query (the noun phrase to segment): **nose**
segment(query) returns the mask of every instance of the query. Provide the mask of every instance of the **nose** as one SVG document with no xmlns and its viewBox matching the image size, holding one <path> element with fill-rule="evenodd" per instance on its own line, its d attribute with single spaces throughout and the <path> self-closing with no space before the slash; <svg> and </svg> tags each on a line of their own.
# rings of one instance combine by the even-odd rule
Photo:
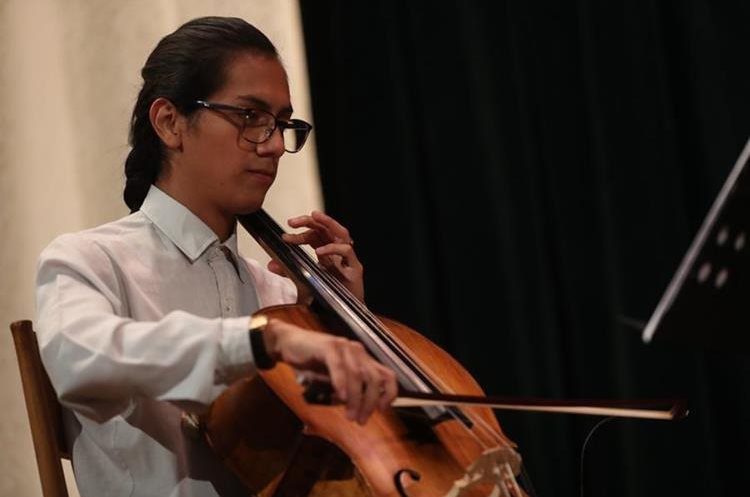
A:
<svg viewBox="0 0 750 497">
<path fill-rule="evenodd" d="M 262 143 L 256 145 L 256 153 L 260 156 L 268 156 L 278 158 L 282 156 L 285 151 L 283 138 L 281 129 L 277 127 L 272 133 L 268 140 Z"/>
</svg>

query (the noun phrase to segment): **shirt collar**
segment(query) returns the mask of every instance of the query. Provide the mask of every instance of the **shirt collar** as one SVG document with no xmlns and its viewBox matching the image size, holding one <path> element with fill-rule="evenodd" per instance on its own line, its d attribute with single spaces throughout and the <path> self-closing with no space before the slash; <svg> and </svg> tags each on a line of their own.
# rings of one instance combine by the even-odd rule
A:
<svg viewBox="0 0 750 497">
<path fill-rule="evenodd" d="M 248 277 L 245 272 L 246 271 L 239 255 L 238 250 L 238 239 L 237 235 L 235 231 L 222 245 L 229 249 L 233 258 L 233 261 L 230 261 L 234 267 L 237 272 L 239 278 L 242 283 L 248 283 Z"/>
<path fill-rule="evenodd" d="M 192 263 L 199 258 L 204 251 L 213 243 L 218 243 L 218 237 L 209 227 L 186 207 L 152 184 L 141 207 L 140 211 L 154 223 L 180 250 Z M 224 244 L 233 251 L 233 255 L 237 256 L 237 245 L 236 236 L 234 233 Z"/>
</svg>

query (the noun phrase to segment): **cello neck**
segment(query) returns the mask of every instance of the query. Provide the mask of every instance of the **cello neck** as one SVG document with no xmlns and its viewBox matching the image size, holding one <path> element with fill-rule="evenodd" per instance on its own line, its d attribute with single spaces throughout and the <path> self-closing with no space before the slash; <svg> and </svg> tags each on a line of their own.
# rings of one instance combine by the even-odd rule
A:
<svg viewBox="0 0 750 497">
<path fill-rule="evenodd" d="M 298 286 L 303 287 L 327 316 L 333 317 L 343 332 L 348 334 L 362 343 L 380 362 L 389 366 L 396 372 L 401 386 L 406 390 L 433 393 L 440 391 L 426 373 L 419 368 L 408 354 L 390 334 L 380 320 L 337 279 L 320 266 L 317 261 L 299 246 L 285 242 L 282 237 L 284 230 L 262 209 L 251 214 L 238 216 L 238 221 L 258 242 L 268 254 L 279 262 Z M 431 407 L 424 410 L 429 411 L 431 417 L 441 415 L 444 409 Z"/>
<path fill-rule="evenodd" d="M 238 221 L 256 240 L 268 254 L 282 265 L 292 280 L 312 297 L 313 301 L 326 312 L 336 315 L 348 327 L 345 331 L 361 339 L 361 330 L 369 319 L 369 311 L 346 287 L 319 265 L 314 258 L 299 246 L 285 242 L 281 236 L 286 232 L 262 209 L 248 215 L 238 216 Z"/>
<path fill-rule="evenodd" d="M 317 266 L 309 255 L 300 248 L 286 243 L 282 238 L 284 231 L 264 210 L 261 209 L 251 214 L 243 215 L 237 217 L 238 222 L 245 228 L 270 256 L 284 266 L 288 273 L 297 284 L 302 286 L 315 297 L 315 286 L 310 274 L 317 271 Z"/>
</svg>

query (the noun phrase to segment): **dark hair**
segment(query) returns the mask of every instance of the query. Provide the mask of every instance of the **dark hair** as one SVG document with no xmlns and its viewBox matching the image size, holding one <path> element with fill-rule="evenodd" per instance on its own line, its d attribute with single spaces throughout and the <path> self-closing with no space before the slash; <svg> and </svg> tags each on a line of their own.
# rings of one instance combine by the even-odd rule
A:
<svg viewBox="0 0 750 497">
<path fill-rule="evenodd" d="M 151 185 L 159 176 L 165 155 L 163 144 L 150 123 L 149 112 L 152 103 L 159 97 L 164 97 L 174 104 L 180 113 L 188 117 L 197 110 L 194 101 L 206 98 L 225 83 L 227 63 L 239 52 L 251 50 L 278 58 L 278 54 L 273 44 L 262 32 L 242 19 L 221 17 L 203 17 L 189 21 L 170 34 L 161 39 L 149 56 L 141 72 L 143 84 L 134 107 L 130 126 L 129 141 L 132 148 L 125 162 L 126 183 L 123 195 L 126 203 L 133 213 L 139 209 Z"/>
</svg>

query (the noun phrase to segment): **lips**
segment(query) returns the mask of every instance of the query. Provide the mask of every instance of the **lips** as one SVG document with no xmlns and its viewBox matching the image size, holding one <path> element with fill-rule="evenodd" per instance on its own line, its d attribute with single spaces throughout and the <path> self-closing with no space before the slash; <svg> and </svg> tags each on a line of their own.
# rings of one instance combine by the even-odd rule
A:
<svg viewBox="0 0 750 497">
<path fill-rule="evenodd" d="M 264 170 L 254 170 L 246 170 L 246 173 L 249 173 L 249 179 L 254 183 L 261 185 L 270 186 L 274 182 L 275 178 L 275 172 Z"/>
<path fill-rule="evenodd" d="M 273 171 L 261 170 L 247 169 L 249 170 L 245 170 L 250 173 L 270 177 L 268 178 L 274 179 L 275 177 L 275 172 Z"/>
</svg>

